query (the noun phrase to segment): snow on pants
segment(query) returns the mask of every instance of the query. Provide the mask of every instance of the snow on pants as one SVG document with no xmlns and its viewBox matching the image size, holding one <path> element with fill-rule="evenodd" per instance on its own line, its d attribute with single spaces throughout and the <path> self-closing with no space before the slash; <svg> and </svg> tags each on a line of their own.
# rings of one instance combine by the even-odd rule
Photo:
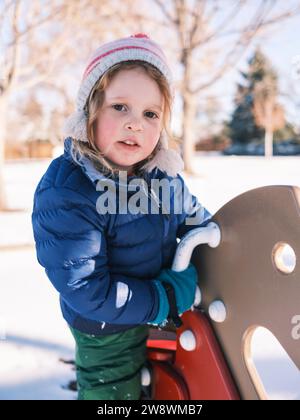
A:
<svg viewBox="0 0 300 420">
<path fill-rule="evenodd" d="M 148 336 L 149 326 L 142 325 L 116 334 L 99 336 L 83 333 L 71 327 L 70 328 L 76 343 L 76 354 L 75 358 L 78 394 L 78 400 L 136 400 L 140 399 L 141 391 L 141 369 L 146 361 L 146 343 Z"/>
</svg>

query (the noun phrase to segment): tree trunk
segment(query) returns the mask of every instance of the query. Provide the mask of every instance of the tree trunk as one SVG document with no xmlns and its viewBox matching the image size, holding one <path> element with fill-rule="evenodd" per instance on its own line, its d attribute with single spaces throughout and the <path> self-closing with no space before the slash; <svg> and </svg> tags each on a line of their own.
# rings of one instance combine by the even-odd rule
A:
<svg viewBox="0 0 300 420">
<path fill-rule="evenodd" d="M 266 103 L 266 112 L 265 137 L 265 157 L 272 157 L 273 153 L 273 128 L 274 124 L 273 120 L 274 108 L 275 107 L 274 102 L 274 97 L 270 97 L 268 101 Z"/>
<path fill-rule="evenodd" d="M 183 98 L 183 112 L 182 127 L 183 149 L 183 159 L 186 173 L 193 174 L 195 173 L 192 163 L 194 154 L 194 140 L 195 134 L 193 129 L 195 118 L 196 110 L 193 99 L 190 95 L 184 93 Z"/>
<path fill-rule="evenodd" d="M 6 137 L 7 117 L 7 103 L 6 98 L 4 95 L 0 97 L 0 211 L 7 210 L 7 199 L 5 191 L 4 173 L 5 155 L 5 141 Z"/>
<path fill-rule="evenodd" d="M 273 155 L 273 131 L 269 129 L 266 129 L 265 132 L 265 157 L 272 157 Z"/>
</svg>

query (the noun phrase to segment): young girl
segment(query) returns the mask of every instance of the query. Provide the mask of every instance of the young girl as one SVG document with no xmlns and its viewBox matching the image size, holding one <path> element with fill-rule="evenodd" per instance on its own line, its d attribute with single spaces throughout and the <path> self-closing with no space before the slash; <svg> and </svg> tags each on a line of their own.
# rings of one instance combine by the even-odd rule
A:
<svg viewBox="0 0 300 420">
<path fill-rule="evenodd" d="M 108 43 L 97 49 L 88 62 L 81 83 L 77 99 L 77 110 L 65 123 L 65 153 L 53 161 L 40 181 L 35 192 L 32 220 L 38 261 L 46 270 L 46 274 L 59 293 L 62 312 L 76 341 L 76 364 L 79 399 L 139 399 L 141 391 L 140 372 L 146 358 L 146 343 L 149 325 L 164 325 L 174 304 L 179 314 L 189 309 L 193 304 L 197 278 L 196 270 L 192 264 L 183 272 L 177 273 L 170 269 L 179 238 L 190 229 L 208 224 L 210 214 L 188 190 L 179 174 L 183 167 L 180 155 L 169 147 L 171 137 L 169 126 L 172 97 L 170 72 L 162 49 L 143 33 Z M 171 193 L 164 197 L 162 192 L 156 193 L 152 181 L 172 183 Z M 174 210 L 182 198 L 184 191 L 184 204 L 179 212 Z M 170 300 L 170 287 L 174 293 L 176 302 Z M 133 188 L 136 184 L 142 187 L 134 193 Z"/>
</svg>

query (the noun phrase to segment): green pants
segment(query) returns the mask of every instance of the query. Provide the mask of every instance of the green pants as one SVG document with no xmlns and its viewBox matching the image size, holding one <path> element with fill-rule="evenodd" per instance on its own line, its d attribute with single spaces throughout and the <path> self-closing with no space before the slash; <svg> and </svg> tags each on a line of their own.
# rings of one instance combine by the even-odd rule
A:
<svg viewBox="0 0 300 420">
<path fill-rule="evenodd" d="M 140 371 L 146 360 L 146 343 L 148 336 L 149 327 L 143 325 L 122 332 L 104 336 L 97 336 L 83 333 L 70 327 L 76 343 L 76 354 L 75 359 L 79 400 L 139 400 L 141 392 L 141 380 Z"/>
</svg>

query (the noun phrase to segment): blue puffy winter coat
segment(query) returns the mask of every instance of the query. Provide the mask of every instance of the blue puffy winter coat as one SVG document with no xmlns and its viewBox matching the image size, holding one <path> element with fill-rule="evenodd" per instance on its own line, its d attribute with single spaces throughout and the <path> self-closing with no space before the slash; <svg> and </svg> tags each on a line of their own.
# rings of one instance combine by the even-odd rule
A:
<svg viewBox="0 0 300 420">
<path fill-rule="evenodd" d="M 180 214 L 170 211 L 170 214 L 148 214 L 144 213 L 134 214 L 100 214 L 97 208 L 97 201 L 103 192 L 99 191 L 98 183 L 106 179 L 103 174 L 96 170 L 89 160 L 84 158 L 79 165 L 74 162 L 70 153 L 70 138 L 65 140 L 65 150 L 63 155 L 53 160 L 38 184 L 34 197 L 32 221 L 38 261 L 45 269 L 48 277 L 60 295 L 60 303 L 64 318 L 73 327 L 83 332 L 94 334 L 109 334 L 133 327 L 138 324 L 145 324 L 155 318 L 159 304 L 157 291 L 152 281 L 162 269 L 171 266 L 177 244 L 176 238 L 181 236 L 192 228 L 206 225 L 211 217 L 210 213 L 200 205 L 195 196 L 190 194 L 182 178 L 178 175 L 179 182 L 189 195 L 191 207 Z M 144 175 L 149 187 L 152 179 L 172 178 L 157 169 Z M 185 224 L 185 219 L 196 212 L 202 216 L 197 226 Z M 171 204 L 176 198 L 175 192 L 171 197 Z M 133 192 L 128 191 L 128 199 Z M 136 177 L 130 176 L 128 181 Z M 116 186 L 120 187 L 116 179 Z"/>
</svg>

